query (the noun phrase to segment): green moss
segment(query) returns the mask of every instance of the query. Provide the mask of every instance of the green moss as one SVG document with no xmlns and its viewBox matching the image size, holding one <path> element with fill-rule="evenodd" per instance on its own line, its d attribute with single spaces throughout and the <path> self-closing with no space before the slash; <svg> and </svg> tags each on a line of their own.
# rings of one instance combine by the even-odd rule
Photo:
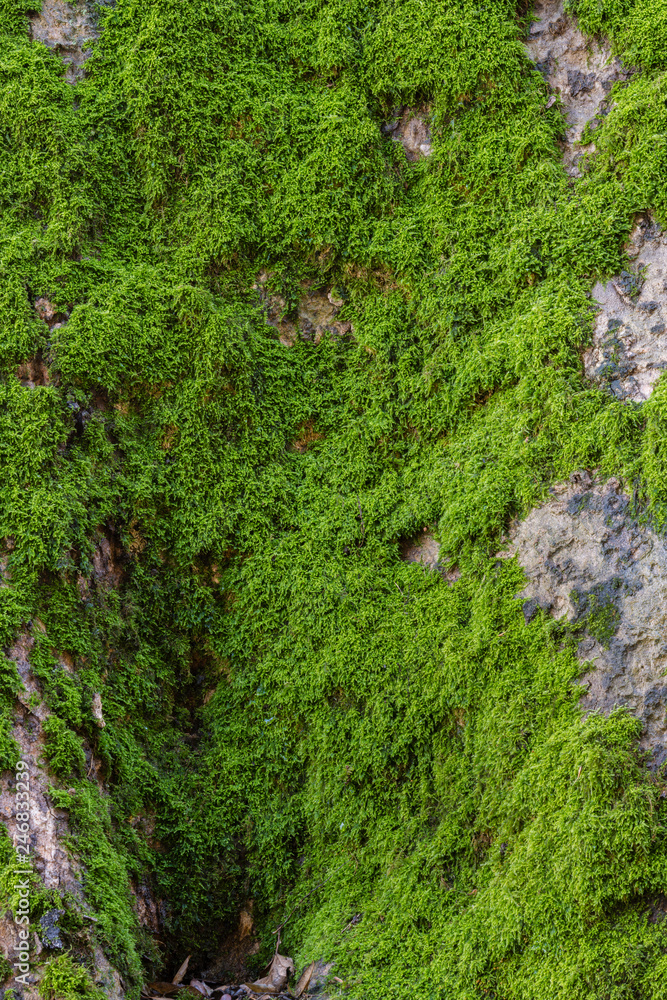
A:
<svg viewBox="0 0 667 1000">
<path fill-rule="evenodd" d="M 11 965 L 7 959 L 3 957 L 0 957 L 0 981 L 4 983 L 8 980 L 11 975 L 13 975 L 13 970 Z"/>
<path fill-rule="evenodd" d="M 67 778 L 73 775 L 81 776 L 85 769 L 85 758 L 80 739 L 75 733 L 68 729 L 64 721 L 53 715 L 46 719 L 43 725 L 43 731 L 46 738 L 45 747 L 48 760 L 51 767 L 57 776 Z"/>
<path fill-rule="evenodd" d="M 45 1000 L 102 1000 L 104 993 L 95 987 L 87 970 L 83 967 L 74 963 L 68 953 L 49 961 L 39 984 L 39 995 Z"/>
<path fill-rule="evenodd" d="M 570 596 L 575 612 L 575 628 L 583 628 L 603 645 L 608 648 L 610 641 L 617 629 L 620 622 L 620 612 L 618 608 L 618 601 L 624 590 L 623 581 L 619 578 L 614 578 L 602 584 L 596 585 L 588 592 L 572 591 Z"/>
<path fill-rule="evenodd" d="M 583 380 L 579 353 L 590 336 L 592 282 L 624 267 L 623 243 L 639 210 L 667 219 L 664 187 L 667 122 L 660 44 L 664 3 L 648 0 L 573 4 L 588 31 L 610 31 L 616 48 L 642 70 L 615 90 L 611 110 L 595 131 L 596 154 L 574 187 L 562 169 L 557 141 L 564 125 L 521 46 L 528 15 L 509 3 L 280 0 L 120 0 L 107 8 L 85 79 L 70 87 L 57 56 L 28 39 L 23 1 L 3 10 L 0 103 L 0 456 L 2 460 L 0 628 L 6 650 L 21 630 L 33 636 L 30 663 L 51 713 L 44 726 L 54 805 L 67 811 L 96 937 L 137 995 L 144 962 L 155 959 L 132 908 L 132 885 L 145 882 L 163 902 L 165 951 L 204 965 L 251 898 L 265 956 L 284 918 L 283 947 L 301 961 L 333 957 L 355 996 L 659 997 L 664 977 L 664 926 L 652 918 L 666 883 L 662 780 L 641 761 L 636 723 L 622 714 L 580 722 L 577 661 L 561 628 L 542 615 L 526 626 L 514 596 L 523 586 L 518 568 L 493 559 L 508 520 L 542 499 L 550 482 L 583 467 L 623 477 L 658 523 L 666 514 L 663 387 L 643 407 L 626 407 Z M 293 320 L 304 286 L 341 289 L 353 335 L 283 345 L 265 317 L 256 279 L 261 270 Z M 413 165 L 379 127 L 403 104 L 429 108 L 434 153 Z M 441 541 L 441 560 L 463 571 L 457 585 L 400 560 L 398 542 L 430 526 Z M 0 756 L 6 767 L 17 759 L 10 732 L 19 680 L 12 665 L 1 661 Z M 44 996 L 93 995 L 84 970 L 65 958 L 48 967 Z M 580 624 L 606 642 L 615 627 L 614 603 L 594 591 L 582 597 Z M 17 376 L 18 365 L 36 356 L 49 368 L 48 384 L 27 388 Z M 54 302 L 62 324 L 50 330 L 35 314 L 37 295 Z M 72 941 L 81 930 L 78 903 L 63 900 Z M 91 710 L 100 695 L 105 727 Z M 307 449 L 292 446 L 306 427 Z"/>
</svg>

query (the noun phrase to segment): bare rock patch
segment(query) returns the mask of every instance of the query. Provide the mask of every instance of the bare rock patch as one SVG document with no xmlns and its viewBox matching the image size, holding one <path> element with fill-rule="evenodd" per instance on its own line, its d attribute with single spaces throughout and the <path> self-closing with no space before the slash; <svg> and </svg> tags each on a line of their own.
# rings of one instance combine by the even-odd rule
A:
<svg viewBox="0 0 667 1000">
<path fill-rule="evenodd" d="M 409 563 L 417 563 L 436 571 L 439 567 L 439 559 L 440 545 L 430 532 L 425 532 L 424 534 L 411 539 L 405 539 L 400 544 L 401 559 Z"/>
<path fill-rule="evenodd" d="M 382 125 L 381 130 L 384 135 L 390 137 L 394 141 L 401 143 L 405 151 L 406 157 L 411 163 L 430 155 L 432 151 L 430 126 L 428 122 L 429 108 L 422 107 L 418 108 L 406 107 L 397 110 L 396 116 Z"/>
<path fill-rule="evenodd" d="M 269 290 L 269 275 L 265 272 L 261 272 L 254 285 L 266 316 L 266 322 L 278 330 L 280 342 L 285 346 L 290 347 L 294 346 L 298 339 L 316 344 L 327 334 L 331 336 L 345 336 L 353 332 L 351 322 L 341 322 L 337 317 L 344 304 L 343 294 L 336 288 L 317 288 L 305 283 L 301 288 L 298 307 L 290 309 L 285 297 Z"/>
<path fill-rule="evenodd" d="M 583 152 L 577 146 L 587 124 L 606 111 L 605 103 L 613 84 L 627 75 L 618 59 L 612 57 L 608 42 L 589 38 L 582 33 L 573 19 L 565 14 L 563 0 L 536 0 L 533 12 L 535 19 L 531 25 L 526 45 L 530 57 L 544 77 L 552 92 L 552 100 L 559 97 L 567 116 L 567 127 L 563 143 L 563 154 L 566 171 L 573 177 L 581 176 L 578 164 Z"/>
<path fill-rule="evenodd" d="M 663 676 L 667 667 L 667 544 L 664 538 L 631 517 L 628 499 L 615 478 L 598 484 L 585 472 L 552 489 L 552 498 L 512 528 L 510 555 L 515 553 L 529 580 L 520 596 L 524 601 L 524 615 L 528 621 L 538 608 L 582 627 L 582 637 L 577 650 L 581 661 L 591 664 L 582 681 L 588 690 L 582 700 L 583 710 L 609 712 L 616 706 L 625 706 L 645 724 L 640 745 L 652 754 L 656 765 L 667 761 L 667 679 Z"/>
<path fill-rule="evenodd" d="M 30 798 L 30 851 L 34 870 L 44 888 L 55 892 L 76 908 L 86 926 L 76 934 L 76 951 L 91 959 L 96 973 L 96 983 L 110 1000 L 122 1000 L 125 992 L 119 973 L 106 957 L 96 937 L 95 929 L 96 919 L 85 896 L 85 869 L 72 851 L 69 841 L 72 835 L 68 809 L 55 806 L 50 791 L 52 780 L 45 763 L 46 739 L 44 724 L 51 714 L 43 700 L 41 687 L 31 668 L 30 657 L 35 644 L 34 633 L 44 629 L 39 619 L 33 619 L 32 630 L 24 629 L 6 654 L 15 665 L 23 686 L 18 695 L 15 719 L 11 734 L 20 747 L 20 756 L 29 766 Z M 35 960 L 31 970 L 32 982 L 38 982 L 42 971 L 41 964 L 45 958 L 66 948 L 59 920 L 65 912 L 53 906 L 32 927 L 31 951 Z M 13 771 L 0 775 L 0 820 L 13 840 L 16 833 L 16 779 Z M 139 922 L 150 932 L 154 932 L 157 903 L 149 887 L 141 886 L 141 896 L 132 893 Z M 10 912 L 0 913 L 0 952 L 13 962 L 18 942 L 17 929 Z M 103 768 L 91 749 L 84 745 L 88 781 L 95 782 L 103 796 L 107 792 L 101 775 Z M 91 711 L 99 726 L 104 726 L 101 695 L 95 692 L 92 697 Z M 70 672 L 75 668 L 69 654 L 63 652 L 58 655 L 58 669 Z M 68 794 L 75 796 L 75 789 L 70 789 Z M 27 997 L 38 995 L 28 991 Z"/>
<path fill-rule="evenodd" d="M 648 399 L 659 376 L 667 365 L 667 238 L 658 225 L 647 218 L 641 218 L 633 229 L 627 251 L 633 262 L 617 276 L 605 283 L 597 282 L 592 291 L 593 300 L 601 307 L 595 323 L 592 346 L 584 353 L 584 366 L 587 377 L 608 389 L 621 400 L 639 402 Z"/>
<path fill-rule="evenodd" d="M 51 383 L 51 379 L 49 371 L 45 363 L 41 352 L 38 352 L 35 356 L 22 363 L 16 370 L 16 374 L 24 387 L 30 389 L 46 386 Z"/>
<path fill-rule="evenodd" d="M 40 12 L 31 17 L 31 32 L 33 40 L 41 42 L 58 53 L 66 64 L 66 80 L 73 84 L 83 76 L 85 63 L 91 53 L 90 48 L 84 48 L 85 43 L 98 38 L 97 19 L 93 3 L 82 0 L 70 3 L 65 0 L 43 0 Z"/>
<path fill-rule="evenodd" d="M 437 571 L 447 581 L 451 584 L 460 578 L 461 574 L 457 566 L 446 570 L 439 560 L 440 552 L 440 544 L 428 529 L 424 529 L 422 534 L 412 538 L 404 539 L 399 543 L 400 554 L 403 561 L 410 563 L 416 563 L 431 571 Z"/>
<path fill-rule="evenodd" d="M 42 764 L 45 742 L 42 725 L 49 714 L 41 698 L 41 692 L 30 668 L 29 655 L 35 640 L 27 631 L 21 634 L 8 652 L 8 656 L 15 664 L 23 685 L 11 734 L 20 747 L 21 758 L 29 764 L 31 852 L 33 867 L 45 888 L 55 890 L 63 896 L 67 894 L 85 911 L 86 907 L 80 868 L 64 848 L 70 833 L 67 810 L 54 807 L 49 792 L 50 779 Z M 0 820 L 13 840 L 16 834 L 15 773 L 5 772 L 0 780 Z M 40 954 L 43 948 L 58 949 L 62 947 L 57 928 L 57 912 L 53 911 L 45 929 L 41 925 L 31 944 L 36 954 Z M 6 958 L 14 955 L 18 944 L 17 927 L 9 913 L 4 913 L 0 919 L 0 949 Z"/>
<path fill-rule="evenodd" d="M 202 972 L 201 978 L 205 980 L 222 981 L 229 977 L 237 981 L 246 981 L 251 982 L 254 975 L 252 968 L 248 969 L 248 961 L 260 951 L 261 943 L 254 926 L 253 899 L 248 899 L 240 912 L 237 929 L 225 938 L 221 944 L 219 952 L 209 967 Z"/>
</svg>

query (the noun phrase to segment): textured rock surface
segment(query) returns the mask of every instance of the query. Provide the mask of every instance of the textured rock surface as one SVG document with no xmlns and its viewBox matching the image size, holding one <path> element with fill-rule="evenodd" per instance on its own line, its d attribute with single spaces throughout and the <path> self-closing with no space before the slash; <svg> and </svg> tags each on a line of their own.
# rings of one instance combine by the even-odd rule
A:
<svg viewBox="0 0 667 1000">
<path fill-rule="evenodd" d="M 527 45 L 529 55 L 546 80 L 554 96 L 560 97 L 567 119 L 568 126 L 564 137 L 563 152 L 566 171 L 573 176 L 580 176 L 578 164 L 583 152 L 577 146 L 587 123 L 605 112 L 605 103 L 614 82 L 625 77 L 625 73 L 619 61 L 611 58 L 609 44 L 586 37 L 578 28 L 573 19 L 565 15 L 563 0 L 536 0 L 533 13 L 536 20 L 531 24 Z"/>
<path fill-rule="evenodd" d="M 584 710 L 609 712 L 616 706 L 624 705 L 645 724 L 641 745 L 652 752 L 657 765 L 667 760 L 667 679 L 662 675 L 667 667 L 667 543 L 651 529 L 639 525 L 629 514 L 629 499 L 620 490 L 618 481 L 612 478 L 604 484 L 594 483 L 587 474 L 575 474 L 569 483 L 555 487 L 553 499 L 533 511 L 513 529 L 511 553 L 516 553 L 529 581 L 521 596 L 525 599 L 524 614 L 528 621 L 538 607 L 581 626 L 585 631 L 579 645 L 579 657 L 592 665 L 582 680 L 588 689 L 582 703 Z"/>
<path fill-rule="evenodd" d="M 318 289 L 305 285 L 301 287 L 298 307 L 290 309 L 284 296 L 272 293 L 267 290 L 269 278 L 266 272 L 261 272 L 254 286 L 259 295 L 265 311 L 267 323 L 278 330 L 280 342 L 285 346 L 293 347 L 298 338 L 318 344 L 324 335 L 343 336 L 349 334 L 352 330 L 351 324 L 338 321 L 337 315 L 344 303 L 342 296 L 336 289 Z"/>
<path fill-rule="evenodd" d="M 65 846 L 71 833 L 67 810 L 54 807 L 48 790 L 52 780 L 42 762 L 45 746 L 43 724 L 50 714 L 43 702 L 40 688 L 30 667 L 30 652 L 34 645 L 34 636 L 28 631 L 23 631 L 8 652 L 8 656 L 16 665 L 24 690 L 19 694 L 16 718 L 11 734 L 21 748 L 21 757 L 29 765 L 31 850 L 34 868 L 42 885 L 73 901 L 85 922 L 94 925 L 95 920 L 86 901 L 80 866 Z M 39 963 L 45 958 L 61 952 L 65 946 L 58 923 L 63 911 L 54 908 L 46 912 L 39 922 L 32 944 L 32 958 L 37 960 L 32 971 L 34 983 L 40 980 Z M 84 949 L 88 948 L 96 973 L 96 983 L 110 1000 L 120 1000 L 125 994 L 118 971 L 109 963 L 100 947 L 84 932 L 78 936 Z M 14 774 L 5 772 L 0 778 L 0 821 L 13 839 L 16 831 L 15 782 Z M 0 952 L 12 961 L 17 943 L 16 926 L 9 912 L 0 915 Z M 102 787 L 98 774 L 99 762 L 86 750 L 88 777 Z M 71 671 L 72 665 L 68 656 L 62 655 L 58 667 L 65 671 Z M 26 1000 L 38 994 L 30 990 L 25 995 Z M 41 624 L 35 619 L 32 628 L 39 630 Z M 96 696 L 101 714 L 101 697 Z M 96 703 L 91 707 L 95 713 Z"/>
<path fill-rule="evenodd" d="M 401 559 L 409 563 L 419 563 L 429 570 L 438 571 L 444 579 L 451 583 L 459 579 L 461 574 L 457 567 L 446 570 L 439 561 L 440 545 L 428 529 L 424 529 L 424 533 L 416 538 L 402 540 L 400 544 Z"/>
<path fill-rule="evenodd" d="M 597 282 L 593 289 L 593 298 L 601 307 L 595 323 L 593 343 L 583 356 L 586 375 L 601 385 L 607 386 L 619 399 L 641 402 L 649 397 L 660 374 L 667 364 L 667 237 L 651 219 L 641 218 L 634 228 L 627 251 L 634 263 L 616 277 L 605 283 Z"/>
<path fill-rule="evenodd" d="M 440 546 L 436 539 L 427 531 L 423 535 L 416 538 L 403 541 L 400 546 L 401 558 L 405 561 L 411 563 L 418 563 L 432 569 L 439 569 L 439 556 Z"/>
<path fill-rule="evenodd" d="M 19 696 L 20 708 L 11 734 L 21 747 L 22 757 L 30 766 L 30 824 L 33 841 L 32 850 L 34 867 L 41 877 L 46 888 L 55 889 L 62 893 L 69 893 L 82 904 L 84 899 L 78 872 L 64 848 L 64 839 L 69 832 L 67 810 L 53 808 L 48 793 L 50 778 L 39 763 L 44 749 L 43 723 L 50 713 L 42 702 L 41 693 L 30 668 L 29 655 L 34 643 L 33 637 L 25 631 L 9 651 L 9 658 L 15 663 L 24 688 Z M 13 837 L 15 833 L 14 777 L 5 774 L 0 782 L 0 819 Z M 66 671 L 69 666 L 63 662 L 59 665 Z"/>
<path fill-rule="evenodd" d="M 428 108 L 422 108 L 418 109 L 408 107 L 398 110 L 397 116 L 382 126 L 382 133 L 402 144 L 408 160 L 414 162 L 424 157 L 429 156 L 432 150 L 430 128 L 428 124 Z"/>
<path fill-rule="evenodd" d="M 208 968 L 202 971 L 201 978 L 205 980 L 219 981 L 228 978 L 238 981 L 252 978 L 254 974 L 247 966 L 247 960 L 259 952 L 261 944 L 254 927 L 253 910 L 253 900 L 249 899 L 240 911 L 237 929 L 221 943 L 219 955 Z"/>
<path fill-rule="evenodd" d="M 67 65 L 66 78 L 72 84 L 83 76 L 85 62 L 91 54 L 90 48 L 84 48 L 85 43 L 95 39 L 98 35 L 95 5 L 85 0 L 77 0 L 73 3 L 69 3 L 65 0 L 43 0 L 40 13 L 31 17 L 31 30 L 33 40 L 41 42 L 58 53 Z"/>
</svg>

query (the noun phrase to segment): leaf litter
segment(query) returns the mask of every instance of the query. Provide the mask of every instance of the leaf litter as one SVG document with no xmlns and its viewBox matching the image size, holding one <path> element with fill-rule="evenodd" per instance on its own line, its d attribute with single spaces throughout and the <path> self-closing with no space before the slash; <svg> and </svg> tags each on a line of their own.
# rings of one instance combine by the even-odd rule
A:
<svg viewBox="0 0 667 1000">
<path fill-rule="evenodd" d="M 212 984 L 193 978 L 188 986 L 183 984 L 182 980 L 187 970 L 190 956 L 183 963 L 171 983 L 159 981 L 148 984 L 142 988 L 141 994 L 142 1000 L 182 1000 L 217 996 L 217 1000 L 230 1000 L 246 996 L 255 1000 L 295 1000 L 309 996 L 308 991 L 317 963 L 312 962 L 304 968 L 293 990 L 289 986 L 289 981 L 296 973 L 295 965 L 291 957 L 281 955 L 277 950 L 265 976 L 255 982 L 236 985 L 228 984 L 224 985 Z"/>
</svg>

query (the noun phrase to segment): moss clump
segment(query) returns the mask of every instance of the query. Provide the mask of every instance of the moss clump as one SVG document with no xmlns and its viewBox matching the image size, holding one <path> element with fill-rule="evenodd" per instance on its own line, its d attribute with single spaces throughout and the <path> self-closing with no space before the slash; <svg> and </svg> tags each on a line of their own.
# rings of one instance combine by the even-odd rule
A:
<svg viewBox="0 0 667 1000">
<path fill-rule="evenodd" d="M 608 648 L 610 641 L 617 629 L 620 622 L 620 612 L 618 608 L 618 600 L 624 589 L 624 582 L 619 578 L 613 578 L 607 582 L 594 586 L 589 592 L 573 591 L 570 596 L 575 612 L 574 622 L 577 628 L 583 628 L 603 645 Z"/>
<path fill-rule="evenodd" d="M 39 984 L 39 995 L 45 1000 L 103 1000 L 105 994 L 95 987 L 87 970 L 73 961 L 68 953 L 48 962 Z"/>
</svg>

